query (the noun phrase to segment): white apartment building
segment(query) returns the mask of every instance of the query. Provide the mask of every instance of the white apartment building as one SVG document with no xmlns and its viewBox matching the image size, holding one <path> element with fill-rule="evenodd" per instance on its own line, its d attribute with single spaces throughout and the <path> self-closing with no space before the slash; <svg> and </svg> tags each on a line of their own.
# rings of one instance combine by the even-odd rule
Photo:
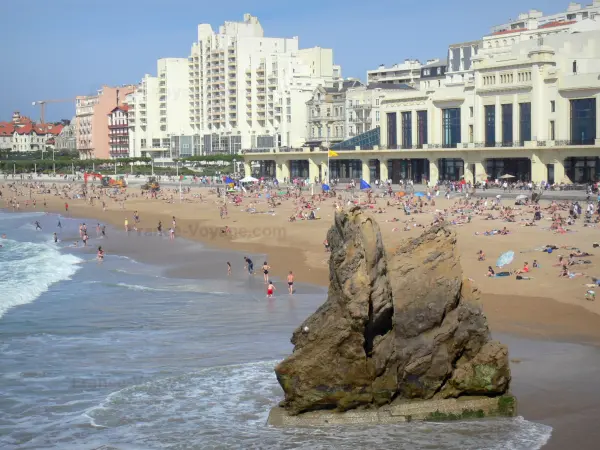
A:
<svg viewBox="0 0 600 450">
<path fill-rule="evenodd" d="M 559 182 L 584 182 L 600 179 L 600 59 L 597 52 L 600 47 L 600 30 L 589 30 L 589 23 L 581 21 L 567 32 L 550 35 L 541 40 L 527 40 L 516 42 L 499 58 L 497 52 L 483 49 L 473 58 L 474 79 L 459 84 L 443 86 L 432 91 L 398 91 L 382 100 L 381 148 L 398 150 L 387 162 L 392 178 L 458 179 L 463 176 L 469 180 L 482 180 L 508 174 L 524 180 Z"/>
<path fill-rule="evenodd" d="M 545 16 L 542 11 L 534 10 L 520 14 L 516 20 L 512 20 L 507 23 L 495 26 L 491 30 L 491 34 L 483 38 L 482 46 L 487 50 L 502 52 L 504 48 L 521 41 L 538 39 L 561 33 L 568 33 L 574 25 L 579 29 L 586 28 L 588 24 L 584 24 L 580 22 L 595 21 L 600 21 L 600 0 L 593 0 L 592 4 L 584 6 L 578 3 L 571 2 L 565 12 Z"/>
<path fill-rule="evenodd" d="M 417 60 L 406 59 L 402 64 L 395 64 L 390 67 L 385 67 L 385 65 L 380 65 L 378 69 L 367 71 L 367 84 L 377 83 L 388 84 L 402 84 L 413 85 L 416 83 L 420 76 L 421 63 Z"/>
<path fill-rule="evenodd" d="M 225 22 L 216 33 L 209 24 L 198 25 L 198 40 L 192 46 L 189 61 L 189 120 L 193 134 L 202 137 L 204 153 L 236 153 L 243 149 L 270 149 L 280 147 L 296 147 L 305 143 L 306 115 L 305 103 L 318 85 L 328 86 L 341 77 L 340 68 L 333 64 L 333 50 L 319 48 L 299 49 L 299 38 L 281 38 L 265 37 L 263 28 L 256 17 L 246 13 L 242 22 Z"/>
<path fill-rule="evenodd" d="M 199 141 L 196 148 L 192 147 L 182 154 L 178 145 L 173 148 L 172 140 L 179 142 L 178 136 L 186 135 L 190 136 L 192 132 L 188 116 L 188 58 L 164 58 L 157 61 L 157 76 L 145 75 L 133 94 L 129 95 L 124 101 L 128 105 L 129 153 L 130 157 L 150 156 L 158 163 L 169 163 L 175 158 L 200 154 Z"/>
<path fill-rule="evenodd" d="M 99 95 L 94 95 L 92 96 L 83 96 L 77 97 L 76 102 L 75 130 L 76 140 L 76 147 L 80 154 L 80 155 L 90 157 L 93 150 L 92 139 L 93 120 L 94 108 L 99 101 Z"/>
</svg>

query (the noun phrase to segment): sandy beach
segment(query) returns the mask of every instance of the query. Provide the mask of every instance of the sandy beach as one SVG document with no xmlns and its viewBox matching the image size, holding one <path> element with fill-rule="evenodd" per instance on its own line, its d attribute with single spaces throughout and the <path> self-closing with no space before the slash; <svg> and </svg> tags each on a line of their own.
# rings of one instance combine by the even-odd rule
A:
<svg viewBox="0 0 600 450">
<path fill-rule="evenodd" d="M 600 303 L 586 299 L 590 277 L 597 276 L 598 252 L 594 253 L 593 242 L 600 241 L 599 228 L 584 226 L 581 218 L 564 233 L 553 232 L 549 200 L 541 202 L 543 218 L 532 226 L 523 226 L 533 218 L 532 206 L 515 206 L 515 200 L 503 200 L 499 207 L 511 207 L 514 223 L 503 220 L 498 209 L 492 210 L 493 197 L 488 199 L 488 207 L 481 212 L 473 211 L 472 200 L 466 206 L 464 195 L 455 194 L 448 200 L 441 195 L 435 199 L 435 206 L 422 197 L 422 206 L 413 206 L 412 215 L 406 215 L 397 198 L 373 198 L 373 204 L 364 205 L 378 221 L 386 247 L 392 249 L 405 239 L 417 236 L 433 221 L 436 213 L 446 211 L 444 217 L 456 231 L 464 274 L 473 280 L 482 292 L 485 310 L 493 329 L 539 337 L 575 337 L 584 342 L 600 343 Z M 136 187 L 110 197 L 97 187 L 92 195 L 99 197 L 92 202 L 72 197 L 81 187 L 81 183 L 68 188 L 61 184 L 49 193 L 38 187 L 29 188 L 18 184 L 16 193 L 3 186 L 4 206 L 11 210 L 8 200 L 16 195 L 20 211 L 40 210 L 72 217 L 87 217 L 123 230 L 128 219 L 132 244 L 131 251 L 146 262 L 156 261 L 162 255 L 152 254 L 137 243 L 140 236 L 158 236 L 157 227 L 161 221 L 164 235 L 168 237 L 174 216 L 176 221 L 175 237 L 203 242 L 211 247 L 232 250 L 259 256 L 253 260 L 256 272 L 260 272 L 264 259 L 277 279 L 284 280 L 289 271 L 293 271 L 296 281 L 326 286 L 328 282 L 328 254 L 323 246 L 337 206 L 348 208 L 349 193 L 339 191 L 339 198 L 313 199 L 305 190 L 300 198 L 275 197 L 276 207 L 268 203 L 266 192 L 242 194 L 240 203 L 236 205 L 231 197 L 218 197 L 214 189 L 194 186 L 181 197 L 174 188 L 164 188 L 158 198 L 151 198 Z M 190 262 L 194 256 L 182 254 L 177 276 L 192 278 L 209 277 L 220 271 L 226 272 L 225 261 L 215 260 L 214 273 L 198 273 Z M 571 247 L 593 255 L 575 259 L 590 263 L 570 266 L 568 271 L 585 274 L 571 278 L 559 277 L 558 256 L 569 257 Z M 515 276 L 486 277 L 488 265 L 499 271 L 521 269 L 526 261 L 530 264 L 529 280 L 517 280 Z M 516 253 L 513 263 L 502 269 L 495 268 L 496 258 L 510 249 Z M 318 220 L 288 220 L 300 211 L 307 212 L 306 202 L 315 210 Z M 241 256 L 239 261 L 231 261 L 234 271 L 245 270 Z M 560 204 L 556 212 L 564 217 L 568 217 L 568 206 Z M 551 254 L 540 251 L 546 244 L 560 247 Z M 508 234 L 485 235 L 485 231 L 500 230 L 506 227 Z M 96 223 L 88 224 L 88 234 L 95 235 Z M 482 250 L 486 259 L 480 262 L 477 253 Z M 364 203 L 367 199 L 366 194 L 355 197 Z M 224 207 L 228 210 L 222 219 L 219 211 Z M 139 223 L 134 223 L 134 211 L 139 215 Z M 110 252 L 109 239 L 104 249 Z M 487 221 L 488 214 L 497 218 Z M 534 259 L 540 267 L 533 268 Z"/>
<path fill-rule="evenodd" d="M 485 312 L 494 336 L 507 343 L 511 349 L 515 393 L 522 403 L 521 413 L 528 419 L 551 425 L 555 429 L 546 448 L 562 448 L 578 436 L 587 436 L 579 448 L 594 448 L 597 434 L 592 418 L 598 408 L 595 393 L 599 374 L 600 316 L 597 303 L 585 299 L 587 277 L 559 278 L 558 255 L 568 255 L 568 249 L 555 250 L 551 255 L 535 249 L 548 244 L 578 248 L 593 254 L 598 231 L 578 223 L 568 227 L 575 232 L 559 234 L 549 230 L 551 222 L 543 219 L 534 227 L 520 226 L 520 218 L 532 218 L 528 207 L 523 207 L 515 222 L 491 221 L 473 213 L 471 223 L 451 226 L 456 230 L 462 255 L 461 262 L 466 276 L 473 279 L 482 292 Z M 219 212 L 224 203 L 210 188 L 193 187 L 179 202 L 179 194 L 167 188 L 160 199 L 141 197 L 139 189 L 132 188 L 115 198 L 102 195 L 91 204 L 82 199 L 65 198 L 62 190 L 43 193 L 41 188 L 27 189 L 17 184 L 19 211 L 44 211 L 55 218 L 43 220 L 45 225 L 60 220 L 75 225 L 86 220 L 92 243 L 83 251 L 93 258 L 99 241 L 108 254 L 126 255 L 140 262 L 170 267 L 168 276 L 201 280 L 226 278 L 226 262 L 231 261 L 235 279 L 245 278 L 242 255 L 252 256 L 257 273 L 252 281 L 256 291 L 246 295 L 257 295 L 263 282 L 260 267 L 265 259 L 271 267 L 281 296 L 286 296 L 284 281 L 289 269 L 295 273 L 298 292 L 316 294 L 328 284 L 327 254 L 323 244 L 335 210 L 334 198 L 315 203 L 318 220 L 299 220 L 289 223 L 289 217 L 296 214 L 298 199 L 285 198 L 273 209 L 264 197 L 244 196 L 239 207 L 227 199 L 227 215 L 222 219 Z M 435 210 L 452 209 L 460 197 L 445 200 L 440 195 L 435 206 L 423 205 L 423 213 L 407 216 L 399 205 L 387 206 L 388 198 L 378 198 L 371 211 L 386 210 L 374 214 L 379 223 L 386 246 L 392 249 L 404 239 L 417 236 L 425 226 L 432 222 Z M 531 280 L 516 280 L 514 276 L 499 278 L 485 277 L 487 266 L 495 266 L 496 258 L 508 249 L 516 253 L 513 270 L 536 259 L 541 266 L 530 271 Z M 592 262 L 573 269 L 595 277 L 598 258 L 594 256 L 581 258 Z M 107 239 L 96 240 L 96 223 L 107 224 Z M 134 227 L 134 210 L 140 215 L 137 230 L 124 233 L 124 220 Z M 482 235 L 487 230 L 506 227 L 511 231 L 508 235 Z M 7 202 L 13 194 L 5 184 L 2 188 L 4 207 L 13 210 Z M 168 237 L 173 215 L 176 220 L 176 237 L 172 242 Z M 61 239 L 68 242 L 79 238 L 74 232 L 61 234 Z M 485 251 L 486 261 L 478 261 L 478 250 Z M 450 222 L 463 214 L 451 213 L 446 217 Z M 157 226 L 162 221 L 164 237 L 158 236 Z M 201 251 L 198 245 L 190 245 L 190 240 L 203 244 Z M 70 195 L 77 190 L 78 186 L 64 192 Z M 513 206 L 515 201 L 505 200 L 503 204 Z M 221 233 L 223 227 L 229 227 L 230 233 Z M 521 335 L 530 341 L 512 337 Z M 403 231 L 408 224 L 411 231 Z"/>
</svg>

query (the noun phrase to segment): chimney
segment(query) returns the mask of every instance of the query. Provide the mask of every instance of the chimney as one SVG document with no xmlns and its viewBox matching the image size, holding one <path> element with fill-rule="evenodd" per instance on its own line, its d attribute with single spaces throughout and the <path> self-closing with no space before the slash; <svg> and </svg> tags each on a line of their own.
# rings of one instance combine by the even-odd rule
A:
<svg viewBox="0 0 600 450">
<path fill-rule="evenodd" d="M 119 99 L 119 92 L 120 92 L 118 88 L 116 90 L 116 106 L 118 106 L 120 104 Z"/>
</svg>

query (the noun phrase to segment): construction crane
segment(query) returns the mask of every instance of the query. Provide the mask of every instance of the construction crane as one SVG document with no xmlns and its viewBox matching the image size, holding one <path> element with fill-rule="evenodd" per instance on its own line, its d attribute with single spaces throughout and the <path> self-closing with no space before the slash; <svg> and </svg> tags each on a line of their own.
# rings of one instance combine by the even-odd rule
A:
<svg viewBox="0 0 600 450">
<path fill-rule="evenodd" d="M 36 106 L 39 105 L 40 107 L 40 120 L 41 124 L 45 124 L 45 108 L 46 104 L 51 103 L 56 103 L 75 102 L 75 98 L 71 98 L 67 99 L 56 99 L 46 100 L 36 101 L 32 102 L 32 106 Z"/>
</svg>

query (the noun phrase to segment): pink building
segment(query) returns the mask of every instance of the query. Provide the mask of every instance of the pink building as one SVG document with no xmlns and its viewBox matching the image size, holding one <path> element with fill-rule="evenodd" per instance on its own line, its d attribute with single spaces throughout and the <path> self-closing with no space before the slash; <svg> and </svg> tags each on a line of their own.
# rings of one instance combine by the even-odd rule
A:
<svg viewBox="0 0 600 450">
<path fill-rule="evenodd" d="M 129 156 L 129 139 L 128 116 L 129 105 L 122 105 L 115 107 L 108 115 L 109 141 L 109 152 L 111 158 L 124 158 Z"/>
<path fill-rule="evenodd" d="M 96 95 L 90 96 L 78 96 L 76 99 L 76 115 L 75 124 L 76 146 L 82 159 L 88 159 L 92 158 L 103 159 L 110 159 L 109 130 L 107 115 L 120 105 L 127 95 L 133 92 L 135 88 L 134 86 L 111 87 L 105 86 Z"/>
</svg>

